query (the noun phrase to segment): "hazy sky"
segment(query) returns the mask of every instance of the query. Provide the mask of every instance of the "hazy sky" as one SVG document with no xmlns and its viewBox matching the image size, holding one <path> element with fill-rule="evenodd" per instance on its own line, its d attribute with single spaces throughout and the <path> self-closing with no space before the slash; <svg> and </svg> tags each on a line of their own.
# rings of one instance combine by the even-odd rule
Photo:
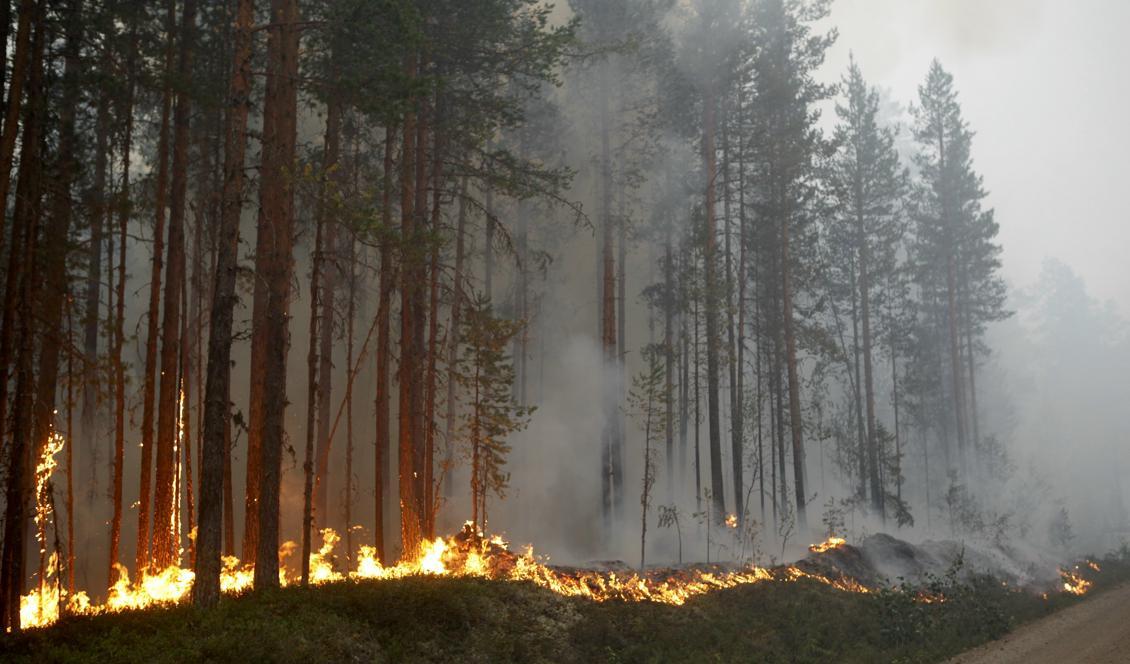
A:
<svg viewBox="0 0 1130 664">
<path fill-rule="evenodd" d="M 849 51 L 853 51 L 866 77 L 905 103 L 913 99 L 932 58 L 937 56 L 954 76 L 966 118 L 977 133 L 973 148 L 975 166 L 983 175 L 1000 226 L 1005 276 L 1013 286 L 1030 285 L 1046 256 L 1061 258 L 1084 278 L 1093 297 L 1115 301 L 1123 315 L 1130 315 L 1130 200 L 1130 120 L 1126 111 L 1130 100 L 1130 41 L 1124 33 L 1130 22 L 1130 0 L 834 0 L 830 22 L 840 29 L 840 38 L 827 60 L 828 75 L 834 77 L 846 68 Z"/>
</svg>

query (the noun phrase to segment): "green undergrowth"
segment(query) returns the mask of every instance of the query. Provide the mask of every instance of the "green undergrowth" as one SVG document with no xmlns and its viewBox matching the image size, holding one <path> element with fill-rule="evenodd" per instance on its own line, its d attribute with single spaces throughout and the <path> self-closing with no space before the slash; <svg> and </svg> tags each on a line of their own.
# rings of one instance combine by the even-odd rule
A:
<svg viewBox="0 0 1130 664">
<path fill-rule="evenodd" d="M 861 594 L 840 591 L 815 581 L 776 582 L 737 587 L 694 598 L 683 606 L 613 602 L 601 604 L 560 596 L 531 584 L 468 579 L 418 577 L 392 581 L 338 583 L 309 589 L 295 588 L 224 599 L 215 610 L 202 611 L 186 606 L 67 619 L 52 627 L 0 639 L 0 662 L 302 662 L 817 662 L 833 658 L 840 662 L 935 662 L 999 636 L 1018 625 L 1084 599 L 1054 592 L 1048 599 L 1013 589 L 985 576 L 960 582 L 952 575 L 920 587 Z M 1102 573 L 1087 572 L 1097 591 L 1130 579 L 1130 554 L 1101 561 Z M 944 597 L 946 601 L 926 603 L 919 594 Z"/>
</svg>

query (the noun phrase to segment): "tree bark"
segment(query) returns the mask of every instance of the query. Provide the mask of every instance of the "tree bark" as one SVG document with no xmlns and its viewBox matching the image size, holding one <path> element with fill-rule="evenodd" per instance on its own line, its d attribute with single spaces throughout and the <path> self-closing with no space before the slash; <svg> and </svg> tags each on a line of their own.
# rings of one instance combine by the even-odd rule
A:
<svg viewBox="0 0 1130 664">
<path fill-rule="evenodd" d="M 140 577 L 150 566 L 150 515 L 156 384 L 156 376 L 162 270 L 164 257 L 166 197 L 168 188 L 168 149 L 172 98 L 171 77 L 174 64 L 175 2 L 170 1 L 167 6 L 165 66 L 161 112 L 161 121 L 157 153 L 157 172 L 155 186 L 155 222 L 149 302 L 148 306 L 144 377 L 140 480 L 136 556 L 136 574 Z"/>
<path fill-rule="evenodd" d="M 392 226 L 392 176 L 393 162 L 392 155 L 395 133 L 391 123 L 386 129 L 383 166 L 382 214 L 386 229 L 380 244 L 379 298 L 377 315 L 378 337 L 378 347 L 376 355 L 375 446 L 374 494 L 375 500 L 374 543 L 378 558 L 387 563 L 389 559 L 384 540 L 384 519 L 386 492 L 389 485 L 388 461 L 390 454 L 390 409 L 389 376 L 391 345 L 391 318 L 392 292 L 395 286 L 396 274 L 393 259 L 394 240 L 390 237 Z"/>
<path fill-rule="evenodd" d="M 27 72 L 32 28 L 32 20 L 45 0 L 20 0 L 18 12 L 16 40 L 13 50 L 10 82 L 8 86 L 2 132 L 0 132 L 0 209 L 5 209 L 11 181 L 11 173 L 19 127 L 19 120 L 23 99 L 23 88 L 28 76 Z M 7 215 L 0 215 L 0 252 L 4 247 L 4 220 Z M 7 58 L 0 58 L 6 64 Z"/>
<path fill-rule="evenodd" d="M 796 499 L 798 531 L 803 535 L 807 529 L 805 483 L 804 479 L 805 459 L 800 401 L 800 392 L 796 342 L 793 315 L 793 292 L 790 247 L 789 216 L 786 211 L 781 217 L 783 316 L 786 351 L 786 365 L 788 377 L 788 391 L 790 426 L 792 445 L 794 473 L 794 487 Z"/>
<path fill-rule="evenodd" d="M 177 531 L 178 505 L 174 489 L 176 485 L 179 427 L 182 415 L 180 410 L 182 373 L 180 367 L 182 297 L 184 292 L 185 272 L 184 224 L 187 184 L 190 103 L 188 91 L 182 87 L 176 94 L 173 123 L 174 129 L 166 274 L 161 339 L 161 373 L 157 415 L 156 484 L 154 495 L 152 561 L 158 570 L 178 562 L 180 538 Z M 191 73 L 196 7 L 195 0 L 186 0 L 183 5 L 177 70 L 183 86 Z"/>
<path fill-rule="evenodd" d="M 445 456 L 443 465 L 445 482 L 443 496 L 450 499 L 453 495 L 454 441 L 456 427 L 456 400 L 455 391 L 461 331 L 461 319 L 464 299 L 463 278 L 465 255 L 466 203 L 468 177 L 464 176 L 461 181 L 457 217 L 456 238 L 452 294 L 448 340 L 446 412 Z"/>
<path fill-rule="evenodd" d="M 16 327 L 20 328 L 13 424 L 7 446 L 7 483 L 6 487 L 3 548 L 0 554 L 0 630 L 20 631 L 20 601 L 25 580 L 26 543 L 25 536 L 33 469 L 31 454 L 30 428 L 32 405 L 31 374 L 33 345 L 31 284 L 34 278 L 34 257 L 40 202 L 40 132 L 45 102 L 43 86 L 43 62 L 45 45 L 43 5 L 34 8 L 36 28 L 27 83 L 29 102 L 24 114 L 24 131 L 13 216 L 13 228 L 6 275 L 3 326 L 0 336 L 0 367 L 5 373 L 1 389 L 6 400 L 7 371 L 11 363 Z"/>
<path fill-rule="evenodd" d="M 264 377 L 267 383 L 263 395 L 263 433 L 261 442 L 258 513 L 258 540 L 256 552 L 254 583 L 256 589 L 279 586 L 279 499 L 286 399 L 287 354 L 289 347 L 289 323 L 288 308 L 293 267 L 293 234 L 294 204 L 291 177 L 296 155 L 298 50 L 300 33 L 297 0 L 272 0 L 271 14 L 277 25 L 270 30 L 267 47 L 267 86 L 264 105 L 264 120 L 261 174 L 259 232 L 267 235 L 265 244 L 271 248 L 269 259 L 259 277 L 267 286 Z"/>
<path fill-rule="evenodd" d="M 99 389 L 98 363 L 99 313 L 102 282 L 102 261 L 103 227 L 108 217 L 106 194 L 107 136 L 109 132 L 109 111 L 107 94 L 101 93 L 98 103 L 98 118 L 96 122 L 95 191 L 91 199 L 90 222 L 91 229 L 88 251 L 87 277 L 83 326 L 84 332 L 85 378 L 82 385 L 81 439 L 70 441 L 72 447 L 76 444 L 86 451 L 91 452 L 92 467 L 98 465 L 93 453 L 96 449 L 96 412 Z"/>
<path fill-rule="evenodd" d="M 327 199 L 321 202 L 323 245 L 316 258 L 319 264 L 320 294 L 317 298 L 322 311 L 311 313 L 318 317 L 318 371 L 316 383 L 317 395 L 317 421 L 314 518 L 321 528 L 329 525 L 328 495 L 330 466 L 329 459 L 332 443 L 330 432 L 330 411 L 332 384 L 335 283 L 338 268 L 336 224 L 332 207 L 333 192 L 339 191 L 340 173 L 341 106 L 339 100 L 331 99 L 327 106 L 324 164 L 327 191 Z"/>
<path fill-rule="evenodd" d="M 127 69 L 128 82 L 126 95 L 123 101 L 124 131 L 122 146 L 122 174 L 117 211 L 118 215 L 118 271 L 116 289 L 116 308 L 112 339 L 113 347 L 112 353 L 114 377 L 114 446 L 113 515 L 111 525 L 111 541 L 107 580 L 108 586 L 116 580 L 116 567 L 120 562 L 119 546 L 123 511 L 123 494 L 125 435 L 125 372 L 123 358 L 124 338 L 126 271 L 128 228 L 130 214 L 130 170 L 133 130 L 134 74 L 137 54 L 136 47 L 131 47 Z M 130 36 L 136 36 L 136 25 L 131 25 Z"/>
<path fill-rule="evenodd" d="M 211 307 L 202 440 L 202 461 L 200 471 L 200 506 L 193 600 L 198 607 L 215 606 L 220 592 L 220 532 L 222 512 L 231 507 L 229 438 L 230 426 L 230 362 L 234 308 L 237 299 L 235 285 L 238 268 L 239 225 L 243 194 L 247 120 L 250 103 L 250 68 L 253 44 L 251 34 L 254 17 L 254 0 L 239 0 L 236 10 L 233 40 L 233 62 L 224 138 L 224 178 L 213 295 Z"/>
<path fill-rule="evenodd" d="M 320 298 L 322 294 L 320 280 L 323 258 L 323 235 L 326 217 L 324 209 L 316 221 L 315 239 L 311 259 L 312 268 L 310 286 L 310 311 L 307 362 L 307 410 L 303 472 L 304 476 L 302 538 L 302 550 L 300 562 L 300 581 L 303 586 L 308 585 L 313 521 L 314 444 L 319 389 L 318 382 L 319 312 Z M 324 409 L 328 404 L 321 404 Z"/>
<path fill-rule="evenodd" d="M 401 266 L 404 277 L 401 289 L 401 349 L 398 373 L 399 396 L 398 415 L 398 479 L 400 507 L 401 558 L 410 560 L 418 553 L 421 538 L 420 517 L 417 511 L 418 500 L 413 475 L 416 471 L 414 462 L 417 444 L 423 443 L 414 438 L 414 388 L 416 384 L 417 362 L 414 345 L 414 322 L 419 284 L 414 282 L 417 273 L 418 253 L 416 223 L 416 148 L 417 132 L 415 111 L 410 109 L 404 116 L 401 173 Z M 417 66 L 416 55 L 411 53 L 406 64 L 406 77 L 412 80 L 416 77 Z"/>
<path fill-rule="evenodd" d="M 725 517 L 725 506 L 721 451 L 720 411 L 719 396 L 720 350 L 718 281 L 716 274 L 715 184 L 717 173 L 715 149 L 715 101 L 713 90 L 708 90 L 703 101 L 703 153 L 706 175 L 704 231 L 704 281 L 707 348 L 707 395 L 709 450 L 711 469 L 711 494 L 714 520 L 720 524 Z"/>
</svg>

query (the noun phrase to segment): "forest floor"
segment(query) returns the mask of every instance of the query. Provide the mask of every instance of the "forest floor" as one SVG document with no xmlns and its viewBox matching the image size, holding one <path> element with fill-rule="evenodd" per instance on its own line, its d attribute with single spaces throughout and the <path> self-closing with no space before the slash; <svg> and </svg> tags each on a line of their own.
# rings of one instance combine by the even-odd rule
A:
<svg viewBox="0 0 1130 664">
<path fill-rule="evenodd" d="M 949 660 L 949 664 L 1057 664 L 1061 662 L 1074 662 L 1080 664 L 1126 663 L 1130 653 L 1130 582 L 1101 593 L 1087 601 L 1024 625 L 1000 639 L 996 640 Z"/>
<path fill-rule="evenodd" d="M 65 618 L 54 626 L 0 638 L 0 662 L 301 662 L 753 662 L 940 662 L 1066 607 L 1085 610 L 1087 616 L 1121 607 L 1105 626 L 1127 618 L 1127 587 L 1107 591 L 1130 579 L 1130 554 L 1103 561 L 1102 572 L 1093 576 L 1095 599 L 1054 592 L 1046 598 L 987 577 L 946 575 L 925 585 L 867 593 L 846 592 L 812 579 L 755 583 L 692 597 L 684 606 L 614 601 L 601 603 L 559 595 L 530 583 L 444 577 L 412 577 L 396 580 L 343 582 L 308 588 L 296 587 L 223 599 L 216 609 L 202 611 L 186 605 L 95 616 Z M 1061 661 L 1082 661 L 1073 653 Z"/>
</svg>

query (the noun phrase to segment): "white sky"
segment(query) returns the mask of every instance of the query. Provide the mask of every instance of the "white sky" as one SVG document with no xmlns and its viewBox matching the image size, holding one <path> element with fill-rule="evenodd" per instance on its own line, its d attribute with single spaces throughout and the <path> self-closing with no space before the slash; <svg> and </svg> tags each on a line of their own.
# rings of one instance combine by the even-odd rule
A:
<svg viewBox="0 0 1130 664">
<path fill-rule="evenodd" d="M 982 174 L 1000 225 L 1005 277 L 1013 286 L 1028 286 L 1036 276 L 1045 257 L 1054 256 L 1069 264 L 1084 278 L 1093 297 L 1114 301 L 1123 315 L 1130 315 L 1130 177 L 1130 114 L 1126 113 L 1130 98 L 1130 0 L 834 0 L 829 23 L 838 26 L 841 36 L 826 61 L 826 77 L 835 81 L 846 68 L 849 51 L 853 52 L 868 81 L 888 90 L 904 104 L 912 100 L 935 55 L 954 76 L 966 119 L 977 133 L 973 148 L 975 166 Z"/>
</svg>

